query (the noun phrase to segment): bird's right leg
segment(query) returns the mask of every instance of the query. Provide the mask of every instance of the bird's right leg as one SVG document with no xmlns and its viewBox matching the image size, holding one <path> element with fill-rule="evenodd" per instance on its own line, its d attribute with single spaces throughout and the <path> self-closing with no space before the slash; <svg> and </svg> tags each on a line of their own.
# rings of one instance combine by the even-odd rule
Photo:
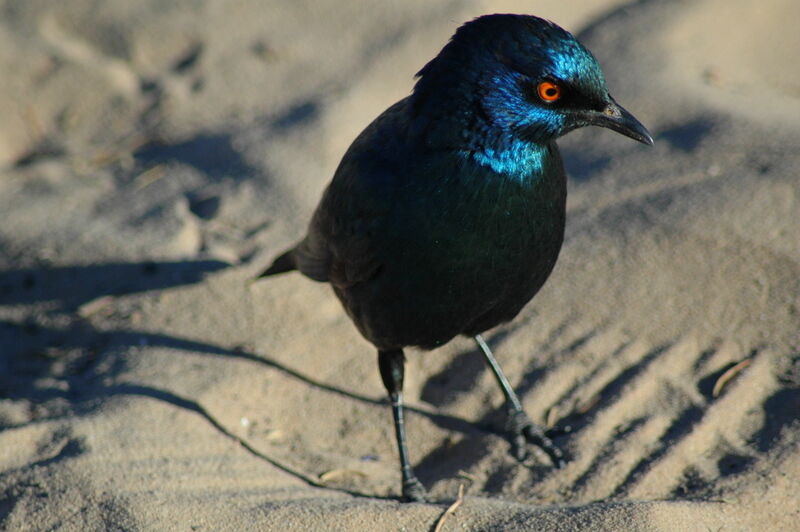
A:
<svg viewBox="0 0 800 532">
<path fill-rule="evenodd" d="M 395 429 L 400 458 L 402 481 L 402 494 L 404 500 L 415 502 L 426 502 L 426 490 L 416 477 L 410 464 L 405 434 L 403 399 L 402 390 L 403 384 L 405 359 L 402 349 L 386 351 L 379 350 L 378 359 L 381 377 L 389 395 L 391 402 Z"/>
<path fill-rule="evenodd" d="M 512 449 L 512 454 L 520 461 L 524 460 L 528 454 L 525 444 L 530 443 L 539 447 L 549 456 L 555 467 L 560 468 L 565 464 L 564 454 L 552 441 L 540 426 L 532 422 L 523 409 L 517 396 L 488 345 L 479 333 L 474 338 L 482 352 L 505 397 L 508 418 L 507 427 L 511 437 Z"/>
</svg>

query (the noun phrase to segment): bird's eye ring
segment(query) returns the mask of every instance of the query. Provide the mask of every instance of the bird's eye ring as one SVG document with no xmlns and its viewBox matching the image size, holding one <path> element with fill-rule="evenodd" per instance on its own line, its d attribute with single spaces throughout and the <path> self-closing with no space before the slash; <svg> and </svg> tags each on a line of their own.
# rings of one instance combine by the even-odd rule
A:
<svg viewBox="0 0 800 532">
<path fill-rule="evenodd" d="M 544 102 L 551 103 L 560 99 L 562 95 L 561 87 L 550 81 L 543 81 L 538 84 L 537 91 L 539 96 Z"/>
</svg>

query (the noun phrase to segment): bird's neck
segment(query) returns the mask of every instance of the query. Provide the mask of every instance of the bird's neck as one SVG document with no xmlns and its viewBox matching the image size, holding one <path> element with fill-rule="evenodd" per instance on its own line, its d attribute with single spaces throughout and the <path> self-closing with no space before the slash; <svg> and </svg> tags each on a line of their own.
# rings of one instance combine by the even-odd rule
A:
<svg viewBox="0 0 800 532">
<path fill-rule="evenodd" d="M 475 164 L 488 168 L 498 175 L 521 182 L 534 181 L 544 173 L 544 168 L 551 158 L 558 157 L 558 152 L 554 142 L 549 145 L 527 142 L 517 139 L 511 139 L 501 148 L 486 147 L 472 151 L 463 151 L 462 155 Z"/>
</svg>

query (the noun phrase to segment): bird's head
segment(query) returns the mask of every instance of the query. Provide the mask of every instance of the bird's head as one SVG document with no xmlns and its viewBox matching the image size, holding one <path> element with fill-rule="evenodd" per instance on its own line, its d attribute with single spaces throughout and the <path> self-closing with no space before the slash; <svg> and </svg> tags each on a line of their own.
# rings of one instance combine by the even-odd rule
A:
<svg viewBox="0 0 800 532">
<path fill-rule="evenodd" d="M 545 144 L 579 127 L 594 125 L 608 128 L 651 146 L 653 140 L 646 128 L 610 96 L 602 70 L 594 56 L 569 33 L 551 22 L 534 16 L 516 15 L 488 15 L 473 20 L 460 27 L 445 48 L 419 72 L 412 101 L 427 117 L 436 117 L 427 123 L 429 143 L 469 149 L 502 149 L 510 143 L 524 142 Z"/>
</svg>

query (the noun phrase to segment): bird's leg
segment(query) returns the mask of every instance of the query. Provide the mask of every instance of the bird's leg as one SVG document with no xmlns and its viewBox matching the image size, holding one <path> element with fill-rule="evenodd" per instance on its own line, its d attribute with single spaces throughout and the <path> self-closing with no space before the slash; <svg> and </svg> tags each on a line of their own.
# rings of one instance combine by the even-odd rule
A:
<svg viewBox="0 0 800 532">
<path fill-rule="evenodd" d="M 474 337 L 494 375 L 505 397 L 508 417 L 506 427 L 510 434 L 512 446 L 512 453 L 520 462 L 528 456 L 527 443 L 540 447 L 551 459 L 555 467 L 560 468 L 565 464 L 563 452 L 556 446 L 541 427 L 531 421 L 524 411 L 518 398 L 489 347 L 482 336 L 479 334 Z"/>
<path fill-rule="evenodd" d="M 402 494 L 404 500 L 415 502 L 426 502 L 426 493 L 425 489 L 414 473 L 410 463 L 405 434 L 403 399 L 402 390 L 403 384 L 405 359 L 402 349 L 386 351 L 380 350 L 378 354 L 380 374 L 391 400 L 392 409 L 397 442 L 399 451 L 402 477 Z"/>
</svg>

